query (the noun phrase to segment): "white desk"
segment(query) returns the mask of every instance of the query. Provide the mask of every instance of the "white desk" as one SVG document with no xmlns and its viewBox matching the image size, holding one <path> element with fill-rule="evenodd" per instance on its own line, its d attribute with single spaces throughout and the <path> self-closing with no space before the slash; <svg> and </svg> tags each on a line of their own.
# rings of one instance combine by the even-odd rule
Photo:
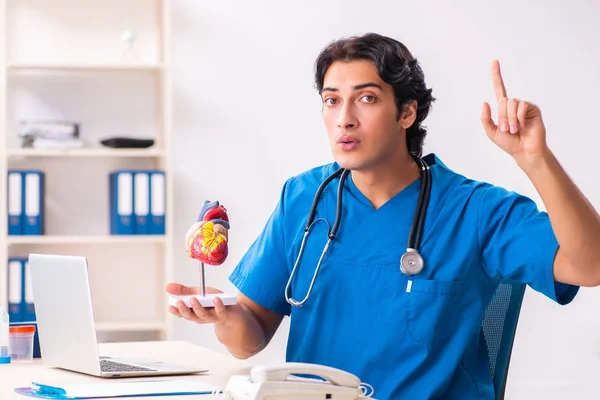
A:
<svg viewBox="0 0 600 400">
<path fill-rule="evenodd" d="M 237 374 L 248 375 L 252 365 L 247 361 L 237 359 L 231 356 L 217 352 L 185 342 L 133 342 L 129 343 L 99 343 L 100 356 L 138 358 L 160 360 L 185 365 L 194 365 L 209 369 L 207 373 L 201 374 L 154 377 L 150 379 L 178 379 L 199 381 L 225 388 L 230 376 Z M 13 388 L 29 386 L 34 381 L 50 384 L 83 383 L 104 383 L 108 384 L 134 380 L 146 380 L 150 378 L 122 378 L 112 379 L 100 378 L 47 366 L 39 359 L 29 361 L 13 362 L 9 364 L 0 364 L 0 400 L 24 400 L 32 398 L 16 394 Z M 197 395 L 195 396 L 166 396 L 159 399 L 172 400 L 178 400 L 209 399 L 210 395 Z M 127 399 L 148 399 L 148 397 L 131 397 Z"/>
</svg>

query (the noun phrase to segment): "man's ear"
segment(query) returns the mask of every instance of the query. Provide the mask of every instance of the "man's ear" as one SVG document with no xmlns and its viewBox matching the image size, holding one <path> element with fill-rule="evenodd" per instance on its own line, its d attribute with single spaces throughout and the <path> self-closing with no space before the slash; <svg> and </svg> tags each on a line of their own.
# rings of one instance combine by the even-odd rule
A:
<svg viewBox="0 0 600 400">
<path fill-rule="evenodd" d="M 403 106 L 403 108 L 400 119 L 401 125 L 403 129 L 407 129 L 412 126 L 416 119 L 417 113 L 417 100 L 412 100 Z"/>
</svg>

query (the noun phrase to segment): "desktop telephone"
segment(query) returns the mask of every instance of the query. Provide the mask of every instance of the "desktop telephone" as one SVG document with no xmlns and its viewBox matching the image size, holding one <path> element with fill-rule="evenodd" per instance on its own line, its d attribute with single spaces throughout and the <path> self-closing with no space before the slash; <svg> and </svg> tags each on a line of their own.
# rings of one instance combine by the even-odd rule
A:
<svg viewBox="0 0 600 400">
<path fill-rule="evenodd" d="M 305 363 L 285 363 L 274 366 L 259 366 L 252 368 L 249 376 L 235 375 L 231 377 L 220 399 L 228 400 L 273 400 L 286 399 L 309 400 L 313 399 L 351 400 L 370 398 L 373 393 L 367 395 L 365 386 L 357 376 L 341 370 L 327 366 Z M 316 376 L 324 379 L 298 377 L 297 374 Z"/>
</svg>

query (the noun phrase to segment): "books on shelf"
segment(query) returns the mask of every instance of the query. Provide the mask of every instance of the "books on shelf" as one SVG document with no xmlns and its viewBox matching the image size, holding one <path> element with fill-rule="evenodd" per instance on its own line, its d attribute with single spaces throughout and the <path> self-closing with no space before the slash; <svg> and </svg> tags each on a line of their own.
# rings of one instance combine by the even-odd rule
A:
<svg viewBox="0 0 600 400">
<path fill-rule="evenodd" d="M 114 235 L 165 235 L 165 212 L 166 208 L 165 173 L 161 170 L 118 170 L 110 174 L 110 232 Z"/>
<path fill-rule="evenodd" d="M 26 139 L 23 143 L 23 148 L 46 149 L 77 149 L 84 148 L 84 143 L 79 139 L 66 139 L 62 140 L 39 138 L 34 138 L 30 139 Z"/>
<path fill-rule="evenodd" d="M 12 169 L 8 171 L 7 187 L 8 235 L 42 235 L 45 233 L 44 212 L 45 184 L 45 173 L 39 170 L 18 170 Z"/>
<path fill-rule="evenodd" d="M 21 147 L 26 148 L 36 148 L 40 149 L 57 148 L 80 148 L 84 147 L 84 143 L 79 139 L 80 133 L 80 127 L 78 123 L 66 121 L 42 120 L 23 120 L 20 124 L 18 135 L 21 139 Z"/>
<path fill-rule="evenodd" d="M 28 258 L 13 257 L 8 258 L 8 297 L 9 319 L 11 323 L 22 322 L 29 322 L 36 321 L 35 309 L 28 262 Z"/>
<path fill-rule="evenodd" d="M 7 294 L 9 322 L 10 326 L 27 325 L 33 325 L 37 327 L 34 336 L 34 348 L 33 354 L 34 358 L 41 358 L 39 342 L 39 335 L 36 320 L 35 306 L 31 281 L 31 277 L 28 259 L 19 257 L 8 257 L 8 277 Z"/>
<path fill-rule="evenodd" d="M 161 170 L 118 170 L 110 174 L 109 181 L 109 230 L 111 235 L 165 235 L 166 190 L 165 173 Z M 24 235 L 46 235 L 45 218 L 45 173 L 38 170 L 20 170 L 12 169 L 8 171 L 7 188 L 8 236 Z"/>
<path fill-rule="evenodd" d="M 30 137 L 53 140 L 60 140 L 75 139 L 79 137 L 79 124 L 73 122 L 48 120 L 24 120 L 20 123 L 18 135 L 20 138 Z"/>
</svg>

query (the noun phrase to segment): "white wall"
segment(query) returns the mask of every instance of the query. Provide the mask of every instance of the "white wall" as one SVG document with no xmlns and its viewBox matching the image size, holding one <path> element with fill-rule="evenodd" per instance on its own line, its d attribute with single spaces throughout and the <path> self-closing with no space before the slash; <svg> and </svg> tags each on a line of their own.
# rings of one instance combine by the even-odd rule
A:
<svg viewBox="0 0 600 400">
<path fill-rule="evenodd" d="M 437 153 L 448 166 L 471 177 L 496 183 L 539 199 L 529 181 L 510 158 L 488 140 L 479 121 L 482 101 L 494 102 L 489 66 L 494 57 L 500 59 L 509 96 L 530 100 L 540 105 L 546 122 L 550 146 L 590 200 L 599 206 L 600 194 L 593 157 L 600 142 L 597 121 L 600 54 L 598 50 L 600 4 L 588 1 L 525 2 L 509 0 L 499 3 L 475 1 L 450 2 L 332 1 L 216 1 L 174 0 L 172 40 L 176 169 L 176 205 L 175 228 L 181 237 L 197 216 L 203 199 L 218 199 L 228 208 L 232 222 L 230 256 L 223 266 L 207 270 L 208 283 L 228 291 L 233 289 L 226 278 L 263 225 L 276 202 L 283 182 L 291 175 L 332 159 L 320 115 L 320 102 L 313 85 L 313 63 L 321 48 L 334 38 L 372 30 L 401 40 L 420 59 L 437 101 L 427 123 L 430 132 L 425 151 Z M 562 399 L 567 393 L 578 399 L 597 398 L 598 355 L 600 351 L 600 324 L 597 314 L 600 290 L 584 288 L 569 307 L 560 307 L 533 291 L 527 292 L 513 354 L 507 398 L 527 398 Z M 181 321 L 176 326 L 177 337 L 223 350 L 214 337 L 212 328 Z M 187 258 L 181 240 L 176 278 L 185 283 L 198 284 L 197 263 Z M 287 329 L 285 323 L 272 345 L 256 358 L 257 362 L 283 360 Z"/>
</svg>

